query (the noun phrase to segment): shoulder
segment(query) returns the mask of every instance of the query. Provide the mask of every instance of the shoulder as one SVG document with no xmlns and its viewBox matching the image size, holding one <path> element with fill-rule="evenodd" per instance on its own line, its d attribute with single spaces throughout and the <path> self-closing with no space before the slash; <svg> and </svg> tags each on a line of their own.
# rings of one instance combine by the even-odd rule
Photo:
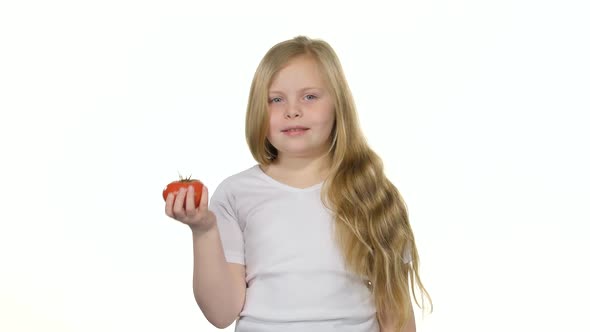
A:
<svg viewBox="0 0 590 332">
<path fill-rule="evenodd" d="M 215 189 L 209 200 L 211 211 L 222 213 L 222 211 L 238 220 L 245 220 L 244 218 L 252 208 L 256 206 L 256 200 L 258 197 L 261 178 L 259 174 L 260 170 L 258 164 L 224 178 Z"/>
<path fill-rule="evenodd" d="M 247 181 L 251 179 L 256 177 L 259 172 L 257 171 L 260 169 L 257 164 L 246 169 L 233 174 L 225 178 L 219 183 L 218 188 L 229 187 L 241 184 L 242 182 Z"/>
<path fill-rule="evenodd" d="M 230 195 L 234 196 L 240 192 L 240 189 L 247 188 L 251 183 L 257 179 L 259 171 L 259 166 L 257 164 L 246 169 L 233 174 L 223 179 L 218 185 L 215 189 L 213 194 L 212 199 Z"/>
</svg>

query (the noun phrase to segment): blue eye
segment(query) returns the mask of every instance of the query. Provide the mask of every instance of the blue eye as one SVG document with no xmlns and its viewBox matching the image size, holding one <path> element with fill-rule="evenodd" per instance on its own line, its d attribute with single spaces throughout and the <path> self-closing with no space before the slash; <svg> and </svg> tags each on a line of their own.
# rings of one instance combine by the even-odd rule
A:
<svg viewBox="0 0 590 332">
<path fill-rule="evenodd" d="M 308 100 L 316 99 L 317 97 L 314 95 L 307 95 L 304 97 Z M 308 97 L 313 97 L 310 99 L 306 97 Z"/>
<path fill-rule="evenodd" d="M 268 101 L 272 103 L 275 102 L 279 102 L 281 98 L 279 97 L 275 97 L 273 98 L 272 98 Z"/>
</svg>

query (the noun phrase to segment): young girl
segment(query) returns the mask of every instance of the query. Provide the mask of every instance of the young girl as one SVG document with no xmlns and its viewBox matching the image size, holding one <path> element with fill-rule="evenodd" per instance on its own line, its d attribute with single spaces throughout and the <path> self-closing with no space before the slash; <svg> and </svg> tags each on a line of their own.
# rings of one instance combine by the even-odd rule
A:
<svg viewBox="0 0 590 332">
<path fill-rule="evenodd" d="M 405 204 L 396 188 L 385 176 L 381 160 L 368 145 L 360 129 L 353 100 L 337 55 L 326 41 L 301 36 L 274 45 L 263 58 L 252 81 L 246 117 L 246 134 L 248 145 L 257 164 L 222 181 L 208 203 L 208 191 L 205 186 L 199 207 L 193 203 L 194 188 L 168 195 L 165 214 L 190 226 L 194 245 L 194 296 L 205 317 L 218 328 L 225 328 L 237 320 L 235 330 L 241 332 L 337 331 L 341 332 L 416 331 L 411 297 L 418 303 L 414 290 L 418 288 L 430 304 L 430 298 L 421 282 L 418 271 L 419 259 Z"/>
</svg>

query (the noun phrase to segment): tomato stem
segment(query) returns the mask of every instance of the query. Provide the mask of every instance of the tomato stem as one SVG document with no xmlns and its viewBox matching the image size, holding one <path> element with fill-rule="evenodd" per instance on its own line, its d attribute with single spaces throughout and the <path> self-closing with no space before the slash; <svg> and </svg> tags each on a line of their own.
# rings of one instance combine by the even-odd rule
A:
<svg viewBox="0 0 590 332">
<path fill-rule="evenodd" d="M 179 171 L 177 171 L 180 179 L 180 182 L 188 182 L 192 181 L 191 178 L 192 174 L 185 178 L 183 177 Z"/>
</svg>

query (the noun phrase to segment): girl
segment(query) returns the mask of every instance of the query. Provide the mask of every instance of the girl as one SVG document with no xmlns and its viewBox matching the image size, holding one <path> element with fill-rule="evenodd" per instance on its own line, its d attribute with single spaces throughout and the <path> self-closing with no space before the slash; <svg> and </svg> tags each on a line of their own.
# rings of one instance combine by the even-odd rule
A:
<svg viewBox="0 0 590 332">
<path fill-rule="evenodd" d="M 208 203 L 208 191 L 205 186 L 198 208 L 193 201 L 194 189 L 168 195 L 165 214 L 190 226 L 193 234 L 194 254 L 194 296 L 205 317 L 218 328 L 224 328 L 236 321 L 236 332 L 336 331 L 341 332 L 416 331 L 411 299 L 418 303 L 414 290 L 416 286 L 422 293 L 422 304 L 431 299 L 421 283 L 418 271 L 419 258 L 404 201 L 394 185 L 385 176 L 381 159 L 370 149 L 360 129 L 353 100 L 337 55 L 326 41 L 299 36 L 276 45 L 269 50 L 259 65 L 252 82 L 246 116 L 246 136 L 248 145 L 257 164 L 222 181 Z"/>
</svg>

